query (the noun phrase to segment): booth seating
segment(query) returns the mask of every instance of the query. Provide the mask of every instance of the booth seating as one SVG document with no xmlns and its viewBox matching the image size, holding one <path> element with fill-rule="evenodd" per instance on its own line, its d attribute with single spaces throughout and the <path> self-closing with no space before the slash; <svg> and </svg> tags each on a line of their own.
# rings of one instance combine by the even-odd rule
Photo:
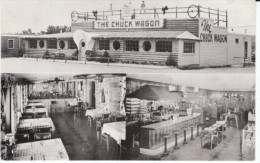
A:
<svg viewBox="0 0 260 163">
<path fill-rule="evenodd" d="M 56 131 L 55 130 L 54 124 L 50 118 L 40 118 L 38 119 L 24 119 L 20 121 L 17 128 L 17 132 L 15 136 L 19 142 L 29 141 L 33 139 L 33 140 L 50 139 L 51 137 L 52 132 Z"/>
<path fill-rule="evenodd" d="M 46 108 L 35 108 L 35 106 L 32 107 L 34 108 L 26 109 L 22 114 L 22 119 L 27 119 L 42 118 L 47 118 L 48 116 L 48 112 Z"/>
<path fill-rule="evenodd" d="M 134 149 L 135 145 L 136 136 L 137 138 L 139 135 L 139 126 L 138 121 L 129 121 L 128 123 L 127 121 L 126 128 L 127 128 L 126 131 L 127 132 L 126 135 L 126 141 L 131 142 L 131 145 Z"/>
</svg>

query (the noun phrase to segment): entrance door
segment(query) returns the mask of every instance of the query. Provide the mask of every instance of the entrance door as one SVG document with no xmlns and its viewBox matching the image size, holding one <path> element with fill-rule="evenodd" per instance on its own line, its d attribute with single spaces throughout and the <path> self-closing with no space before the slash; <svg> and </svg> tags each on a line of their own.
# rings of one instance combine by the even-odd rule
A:
<svg viewBox="0 0 260 163">
<path fill-rule="evenodd" d="M 244 42 L 244 56 L 246 60 L 248 57 L 248 42 Z"/>
<path fill-rule="evenodd" d="M 80 56 L 79 60 L 85 60 L 86 54 L 85 55 L 86 49 L 86 44 L 85 40 L 81 40 L 80 44 L 79 53 L 79 58 Z"/>
</svg>

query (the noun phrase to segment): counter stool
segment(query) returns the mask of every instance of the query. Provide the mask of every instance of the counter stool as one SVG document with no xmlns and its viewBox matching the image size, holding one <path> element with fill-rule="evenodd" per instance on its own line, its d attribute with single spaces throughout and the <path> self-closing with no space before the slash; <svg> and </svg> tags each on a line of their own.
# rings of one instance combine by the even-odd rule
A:
<svg viewBox="0 0 260 163">
<path fill-rule="evenodd" d="M 170 134 L 166 133 L 164 133 L 161 135 L 164 140 L 164 145 L 165 149 L 164 147 L 164 154 L 163 152 L 162 157 L 168 156 L 167 145 L 167 140 L 170 136 Z"/>
<path fill-rule="evenodd" d="M 193 130 L 194 126 L 192 123 L 191 125 L 188 126 L 191 128 L 191 135 L 190 140 L 194 140 L 193 134 Z"/>
<path fill-rule="evenodd" d="M 180 132 L 181 131 L 177 130 L 173 133 L 175 133 L 175 143 L 174 150 L 175 150 L 179 149 L 178 144 L 178 134 L 180 134 Z"/>
<path fill-rule="evenodd" d="M 102 134 L 101 139 L 101 144 L 102 144 L 103 139 L 106 143 L 107 148 L 106 146 L 107 150 L 108 152 L 109 150 L 109 134 L 108 136 L 105 132 L 105 134 Z"/>
<path fill-rule="evenodd" d="M 184 138 L 183 145 L 188 144 L 186 140 L 186 136 L 187 130 L 189 128 L 185 127 L 183 128 L 184 134 Z"/>
<path fill-rule="evenodd" d="M 92 123 L 92 118 L 89 116 L 88 115 L 88 120 L 87 120 L 90 127 L 91 129 Z"/>
</svg>

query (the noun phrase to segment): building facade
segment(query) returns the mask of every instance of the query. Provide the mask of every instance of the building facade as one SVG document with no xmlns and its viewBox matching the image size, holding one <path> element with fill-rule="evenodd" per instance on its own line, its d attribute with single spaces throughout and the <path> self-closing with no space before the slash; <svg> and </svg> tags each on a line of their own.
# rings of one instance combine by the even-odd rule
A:
<svg viewBox="0 0 260 163">
<path fill-rule="evenodd" d="M 2 34 L 1 37 L 1 57 L 22 57 L 22 55 L 23 54 L 19 53 L 19 49 L 22 48 L 21 40 L 21 36 L 20 35 L 12 34 Z"/>
<path fill-rule="evenodd" d="M 51 53 L 59 52 L 63 53 L 67 56 L 69 57 L 70 56 L 75 52 L 77 48 L 73 40 L 73 34 L 68 32 L 69 33 L 46 34 L 48 35 L 26 35 L 22 37 L 22 41 L 24 46 L 25 52 L 25 57 L 42 57 L 47 50 Z"/>
</svg>

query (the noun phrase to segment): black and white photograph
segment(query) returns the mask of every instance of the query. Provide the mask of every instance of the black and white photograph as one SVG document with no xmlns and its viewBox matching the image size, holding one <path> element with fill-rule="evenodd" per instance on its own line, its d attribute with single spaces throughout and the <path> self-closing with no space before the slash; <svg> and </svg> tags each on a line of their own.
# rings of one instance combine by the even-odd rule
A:
<svg viewBox="0 0 260 163">
<path fill-rule="evenodd" d="M 2 0 L 0 4 L 1 56 L 0 62 L 1 88 L 1 159 L 15 161 L 57 161 L 93 161 L 100 160 L 113 161 L 117 160 L 134 161 L 247 161 L 257 162 L 259 144 L 257 138 L 256 123 L 258 102 L 258 69 L 256 53 L 258 52 L 258 30 L 259 4 L 254 0 L 108 0 Z"/>
<path fill-rule="evenodd" d="M 2 59 L 2 72 L 10 72 L 14 73 L 28 71 L 46 72 L 51 71 L 67 73 L 69 71 L 96 73 L 176 73 L 188 72 L 205 73 L 225 72 L 230 73 L 255 73 L 255 35 L 256 5 L 254 0 L 225 0 L 217 1 L 203 0 L 197 1 L 187 0 L 183 1 L 177 0 L 163 0 L 159 2 L 155 0 L 109 0 L 104 2 L 100 0 L 95 1 L 91 0 L 66 0 L 42 1 L 27 0 L 25 1 L 4 1 L 2 9 L 2 17 L 1 21 L 2 29 L 1 43 Z M 242 6 L 244 11 L 240 12 Z"/>
<path fill-rule="evenodd" d="M 2 122 L 1 129 L 3 138 L 5 138 L 5 144 L 2 149 L 2 159 L 21 160 L 116 160 L 121 159 L 123 147 L 123 143 L 126 139 L 126 117 L 124 103 L 126 88 L 126 76 L 122 74 L 33 74 L 2 74 L 1 103 Z M 13 150 L 11 154 L 9 150 Z"/>
</svg>

